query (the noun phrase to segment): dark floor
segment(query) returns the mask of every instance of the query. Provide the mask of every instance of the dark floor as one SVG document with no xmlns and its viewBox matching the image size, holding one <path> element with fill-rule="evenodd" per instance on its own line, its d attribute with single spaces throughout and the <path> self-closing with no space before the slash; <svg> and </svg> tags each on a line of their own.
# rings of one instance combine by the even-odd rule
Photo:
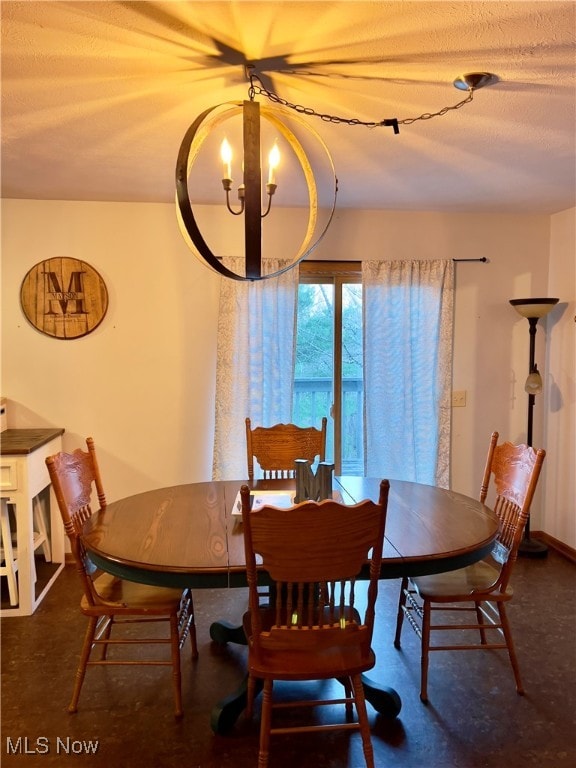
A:
<svg viewBox="0 0 576 768">
<path fill-rule="evenodd" d="M 248 723 L 242 716 L 228 735 L 214 735 L 210 727 L 211 712 L 217 701 L 234 690 L 243 678 L 245 647 L 213 645 L 209 637 L 209 624 L 218 618 L 237 619 L 245 609 L 244 591 L 198 591 L 195 596 L 200 657 L 194 665 L 186 652 L 183 658 L 185 716 L 179 721 L 174 718 L 168 669 L 135 667 L 89 670 L 76 715 L 66 712 L 85 623 L 78 610 L 79 586 L 73 567 L 67 567 L 33 617 L 2 619 L 2 730 L 0 760 L 3 766 L 65 766 L 167 768 L 242 768 L 257 765 L 258 720 Z M 507 656 L 499 652 L 442 653 L 432 655 L 428 707 L 419 702 L 419 656 L 416 636 L 406 627 L 402 651 L 395 651 L 392 641 L 398 582 L 381 582 L 375 644 L 377 667 L 369 675 L 397 688 L 404 706 L 396 720 L 386 719 L 368 707 L 378 768 L 561 768 L 576 765 L 576 565 L 551 551 L 545 560 L 519 559 L 514 575 L 515 595 L 510 614 L 527 696 L 517 696 Z M 359 734 L 320 734 L 276 737 L 272 742 L 270 768 L 353 768 L 364 766 Z"/>
</svg>

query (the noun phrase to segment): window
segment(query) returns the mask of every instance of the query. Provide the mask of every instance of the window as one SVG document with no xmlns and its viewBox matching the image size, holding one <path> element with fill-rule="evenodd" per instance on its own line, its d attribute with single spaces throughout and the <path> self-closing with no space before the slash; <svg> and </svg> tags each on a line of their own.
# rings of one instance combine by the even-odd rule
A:
<svg viewBox="0 0 576 768">
<path fill-rule="evenodd" d="M 327 461 L 334 462 L 336 474 L 363 474 L 364 467 L 363 448 L 363 364 L 361 268 L 358 262 L 327 262 L 303 262 L 300 266 L 300 280 L 298 296 L 293 415 L 293 422 L 299 424 L 320 426 L 322 416 L 328 416 Z"/>
</svg>

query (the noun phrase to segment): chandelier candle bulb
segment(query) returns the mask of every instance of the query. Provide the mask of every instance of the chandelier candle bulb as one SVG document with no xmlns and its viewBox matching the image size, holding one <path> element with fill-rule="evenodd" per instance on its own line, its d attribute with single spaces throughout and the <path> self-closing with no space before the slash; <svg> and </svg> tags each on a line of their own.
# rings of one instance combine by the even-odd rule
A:
<svg viewBox="0 0 576 768">
<path fill-rule="evenodd" d="M 220 154 L 223 165 L 223 180 L 232 180 L 231 171 L 232 149 L 227 139 L 226 138 L 222 141 Z"/>
<path fill-rule="evenodd" d="M 269 154 L 269 167 L 268 184 L 272 184 L 276 185 L 275 170 L 278 166 L 280 158 L 279 149 L 276 140 Z"/>
</svg>

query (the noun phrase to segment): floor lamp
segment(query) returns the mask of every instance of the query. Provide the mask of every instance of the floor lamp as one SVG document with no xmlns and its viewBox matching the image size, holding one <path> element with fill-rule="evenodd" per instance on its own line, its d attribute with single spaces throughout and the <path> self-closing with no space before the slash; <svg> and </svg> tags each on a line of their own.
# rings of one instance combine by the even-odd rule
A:
<svg viewBox="0 0 576 768">
<path fill-rule="evenodd" d="M 538 319 L 547 315 L 559 300 L 558 298 L 531 298 L 527 299 L 511 299 L 510 303 L 518 313 L 529 321 L 530 346 L 528 375 L 524 388 L 528 394 L 527 445 L 532 446 L 533 418 L 533 410 L 535 402 L 535 395 L 541 393 L 543 388 L 542 379 L 535 362 L 535 341 Z M 546 557 L 548 551 L 546 545 L 530 536 L 530 518 L 527 519 L 524 535 L 519 548 L 519 554 L 531 557 Z"/>
</svg>

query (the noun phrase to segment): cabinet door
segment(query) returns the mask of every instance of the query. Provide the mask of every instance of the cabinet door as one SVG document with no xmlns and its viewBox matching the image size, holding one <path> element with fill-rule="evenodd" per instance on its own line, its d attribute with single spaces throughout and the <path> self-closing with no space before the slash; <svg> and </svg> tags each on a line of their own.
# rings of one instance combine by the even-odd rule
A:
<svg viewBox="0 0 576 768">
<path fill-rule="evenodd" d="M 2 458 L 0 465 L 0 492 L 18 490 L 19 486 L 19 460 L 10 458 Z"/>
</svg>

